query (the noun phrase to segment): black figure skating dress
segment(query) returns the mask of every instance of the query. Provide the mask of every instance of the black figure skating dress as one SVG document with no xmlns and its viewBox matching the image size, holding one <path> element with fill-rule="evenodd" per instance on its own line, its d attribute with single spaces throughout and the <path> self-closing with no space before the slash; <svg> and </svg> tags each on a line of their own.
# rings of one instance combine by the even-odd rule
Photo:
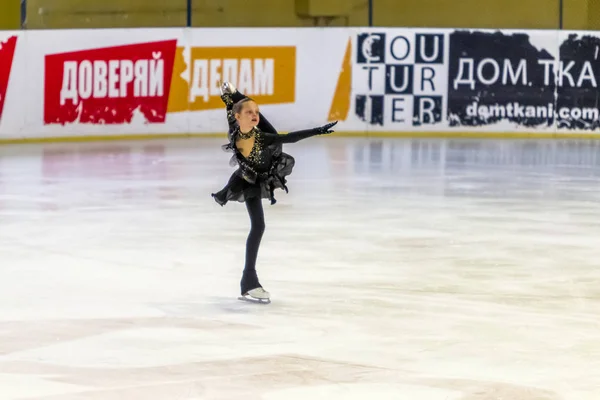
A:
<svg viewBox="0 0 600 400">
<path fill-rule="evenodd" d="M 294 158 L 282 151 L 282 143 L 293 143 L 312 136 L 329 133 L 329 128 L 336 123 L 331 123 L 322 127 L 292 132 L 281 136 L 262 114 L 259 114 L 260 120 L 258 124 L 253 130 L 255 141 L 254 145 L 248 158 L 244 157 L 238 149 L 236 143 L 241 134 L 238 124 L 233 114 L 234 103 L 247 98 L 237 90 L 232 93 L 224 93 L 221 97 L 226 106 L 229 127 L 228 134 L 229 143 L 222 146 L 223 150 L 234 153 L 230 161 L 230 166 L 240 166 L 232 175 L 224 188 L 212 195 L 216 202 L 222 206 L 229 201 L 245 202 L 249 198 L 255 197 L 269 199 L 272 205 L 276 203 L 274 192 L 277 188 L 288 192 L 285 178 L 291 174 L 295 164 Z"/>
</svg>

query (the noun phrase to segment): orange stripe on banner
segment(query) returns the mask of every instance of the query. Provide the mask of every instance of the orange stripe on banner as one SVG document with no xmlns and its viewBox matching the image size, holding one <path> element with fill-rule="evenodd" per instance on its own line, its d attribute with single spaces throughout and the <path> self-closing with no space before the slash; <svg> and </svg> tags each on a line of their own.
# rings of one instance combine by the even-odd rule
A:
<svg viewBox="0 0 600 400">
<path fill-rule="evenodd" d="M 337 131 L 329 136 L 341 138 L 392 138 L 419 139 L 427 138 L 440 139 L 459 139 L 463 138 L 490 139 L 558 139 L 562 140 L 585 139 L 600 139 L 600 133 L 560 133 L 538 132 L 457 132 L 454 131 L 438 132 L 361 132 Z M 73 136 L 17 138 L 8 138 L 0 139 L 0 145 L 48 143 L 73 142 L 116 141 L 134 141 L 138 140 L 177 139 L 220 138 L 226 141 L 226 135 L 220 131 L 219 133 L 188 133 L 166 134 L 147 134 L 113 135 Z M 344 156 L 338 154 L 336 160 L 341 161 L 345 160 Z M 326 140 L 325 136 L 318 140 Z"/>
<path fill-rule="evenodd" d="M 352 64 L 351 66 L 352 52 L 352 46 L 351 39 L 349 39 L 338 80 L 335 92 L 330 109 L 328 120 L 331 121 L 340 120 L 342 121 L 347 119 L 350 108 L 351 98 Z"/>
<path fill-rule="evenodd" d="M 459 139 L 463 138 L 486 139 L 556 139 L 564 140 L 579 139 L 600 139 L 600 133 L 591 133 L 579 132 L 567 133 L 545 132 L 496 132 L 474 131 L 441 131 L 437 132 L 433 131 L 420 132 L 416 131 L 369 131 L 336 131 L 330 136 L 346 137 L 369 138 L 395 138 L 418 139 L 424 138 L 441 139 Z"/>
<path fill-rule="evenodd" d="M 100 135 L 78 136 L 65 136 L 43 137 L 15 138 L 0 138 L 0 145 L 21 144 L 35 144 L 52 143 L 75 142 L 119 141 L 129 141 L 167 139 L 211 138 L 222 138 L 226 141 L 226 135 L 222 133 L 188 133 L 166 134 L 139 134 L 117 135 Z"/>
<path fill-rule="evenodd" d="M 171 82 L 171 86 L 169 94 L 168 108 L 167 112 L 170 113 L 189 111 L 189 83 L 181 77 L 187 68 L 192 69 L 192 65 L 189 66 L 186 64 L 184 52 L 185 48 L 181 47 L 178 47 L 175 54 L 174 65 Z M 191 77 L 191 72 L 189 74 Z"/>
</svg>

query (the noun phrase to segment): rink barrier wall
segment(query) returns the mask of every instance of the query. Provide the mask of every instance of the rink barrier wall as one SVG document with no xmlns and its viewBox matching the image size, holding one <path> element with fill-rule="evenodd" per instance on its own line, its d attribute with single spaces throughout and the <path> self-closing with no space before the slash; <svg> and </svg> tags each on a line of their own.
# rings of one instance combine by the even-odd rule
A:
<svg viewBox="0 0 600 400">
<path fill-rule="evenodd" d="M 568 136 L 551 133 L 519 132 L 476 132 L 374 132 L 370 133 L 360 132 L 335 132 L 329 137 L 358 138 L 410 138 L 433 139 L 459 138 L 488 139 L 539 139 L 550 140 L 561 139 L 565 140 L 600 139 L 600 134 L 579 133 L 569 134 Z M 70 136 L 28 137 L 0 139 L 0 145 L 27 144 L 54 143 L 72 143 L 110 141 L 165 140 L 201 138 L 218 138 L 226 140 L 226 134 L 220 133 L 181 133 L 110 135 L 84 135 Z"/>
<path fill-rule="evenodd" d="M 224 137 L 227 126 L 218 81 L 229 80 L 243 92 L 256 99 L 267 118 L 282 132 L 316 126 L 334 120 L 340 121 L 335 136 L 388 137 L 600 138 L 600 111 L 597 105 L 600 76 L 600 32 L 536 30 L 498 30 L 369 28 L 160 28 L 139 29 L 0 31 L 0 143 L 194 137 Z"/>
</svg>

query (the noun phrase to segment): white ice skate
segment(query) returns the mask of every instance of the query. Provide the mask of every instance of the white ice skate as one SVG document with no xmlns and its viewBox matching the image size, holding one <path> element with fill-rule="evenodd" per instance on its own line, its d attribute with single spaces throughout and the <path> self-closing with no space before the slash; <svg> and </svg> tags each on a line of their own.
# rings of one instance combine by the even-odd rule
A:
<svg viewBox="0 0 600 400">
<path fill-rule="evenodd" d="M 221 94 L 221 95 L 226 94 L 232 94 L 236 92 L 237 91 L 236 87 L 230 82 L 226 81 L 222 83 L 220 88 Z"/>
<path fill-rule="evenodd" d="M 270 293 L 265 290 L 261 287 L 259 287 L 249 291 L 237 299 L 241 300 L 262 303 L 266 304 L 270 303 Z"/>
</svg>

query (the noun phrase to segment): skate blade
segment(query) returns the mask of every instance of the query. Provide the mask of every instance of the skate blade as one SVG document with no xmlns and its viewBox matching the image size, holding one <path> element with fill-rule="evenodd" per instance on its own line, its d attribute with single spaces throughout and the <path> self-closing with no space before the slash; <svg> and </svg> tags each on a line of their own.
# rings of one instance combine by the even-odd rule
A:
<svg viewBox="0 0 600 400">
<path fill-rule="evenodd" d="M 264 304 L 270 304 L 272 300 L 268 299 L 262 299 L 254 298 L 247 296 L 241 296 L 237 298 L 239 299 L 237 300 L 245 301 L 253 303 Z"/>
</svg>

